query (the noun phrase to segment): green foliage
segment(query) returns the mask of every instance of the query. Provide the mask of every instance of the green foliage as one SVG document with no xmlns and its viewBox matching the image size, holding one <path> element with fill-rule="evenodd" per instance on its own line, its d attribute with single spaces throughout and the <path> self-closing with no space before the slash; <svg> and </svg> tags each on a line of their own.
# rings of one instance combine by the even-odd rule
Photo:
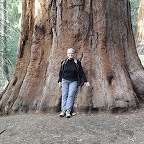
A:
<svg viewBox="0 0 144 144">
<path fill-rule="evenodd" d="M 134 34 L 136 34 L 137 24 L 138 17 L 137 19 L 138 15 L 138 11 L 140 0 L 130 0 L 131 8 L 131 15 L 133 30 Z"/>
<path fill-rule="evenodd" d="M 8 3 L 7 4 L 8 10 L 7 8 L 8 16 L 9 23 L 10 21 L 12 24 L 12 26 L 16 28 L 16 27 L 20 29 L 19 20 L 20 22 L 21 8 L 22 10 L 21 6 L 22 7 L 21 1 L 23 0 L 7 0 Z"/>
<path fill-rule="evenodd" d="M 20 32 L 20 22 L 21 10 L 21 6 L 22 0 L 6 0 L 7 5 L 5 10 L 2 6 L 4 0 L 0 0 L 0 35 L 0 91 L 6 85 L 7 81 L 3 70 L 4 58 L 5 57 L 6 59 L 10 77 L 13 75 L 14 68 L 15 66 L 16 58 L 16 54 L 17 48 Z M 4 51 L 5 44 L 4 44 L 2 28 L 5 23 L 6 27 L 6 32 L 5 36 L 6 40 L 6 51 Z M 4 11 L 5 11 L 7 16 L 7 18 L 5 19 L 1 16 L 3 12 Z"/>
</svg>

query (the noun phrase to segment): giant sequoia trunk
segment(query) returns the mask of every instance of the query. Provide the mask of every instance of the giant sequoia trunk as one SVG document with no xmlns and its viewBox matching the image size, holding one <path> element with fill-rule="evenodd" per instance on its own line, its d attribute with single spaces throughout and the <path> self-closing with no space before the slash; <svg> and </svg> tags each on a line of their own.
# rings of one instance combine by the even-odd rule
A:
<svg viewBox="0 0 144 144">
<path fill-rule="evenodd" d="M 141 54 L 143 54 L 144 56 L 144 1 L 142 0 L 140 0 L 140 2 L 138 14 L 138 19 L 137 34 L 136 41 L 138 53 Z"/>
<path fill-rule="evenodd" d="M 84 86 L 80 87 L 77 93 L 75 101 L 74 108 L 79 111 L 84 111 L 111 110 L 136 108 L 138 105 L 140 100 L 144 98 L 144 71 L 137 54 L 133 37 L 130 18 L 129 4 L 128 0 L 66 0 L 23 0 L 23 6 L 22 27 L 15 72 L 13 77 L 1 99 L 0 103 L 1 113 L 26 112 L 30 111 L 39 112 L 48 112 L 60 110 L 61 91 L 59 90 L 57 82 L 60 63 L 65 57 L 67 48 L 72 47 L 77 50 L 77 57 L 82 63 L 84 70 L 91 85 L 88 89 Z"/>
</svg>

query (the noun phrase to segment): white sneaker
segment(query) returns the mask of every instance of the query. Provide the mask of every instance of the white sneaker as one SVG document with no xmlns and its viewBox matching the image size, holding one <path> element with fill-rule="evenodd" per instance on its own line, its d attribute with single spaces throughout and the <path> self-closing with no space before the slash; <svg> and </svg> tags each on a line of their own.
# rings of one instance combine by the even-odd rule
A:
<svg viewBox="0 0 144 144">
<path fill-rule="evenodd" d="M 64 117 L 66 113 L 65 111 L 62 111 L 59 116 L 62 117 Z"/>
<path fill-rule="evenodd" d="M 70 118 L 71 116 L 70 112 L 67 110 L 66 113 L 66 118 Z"/>
</svg>

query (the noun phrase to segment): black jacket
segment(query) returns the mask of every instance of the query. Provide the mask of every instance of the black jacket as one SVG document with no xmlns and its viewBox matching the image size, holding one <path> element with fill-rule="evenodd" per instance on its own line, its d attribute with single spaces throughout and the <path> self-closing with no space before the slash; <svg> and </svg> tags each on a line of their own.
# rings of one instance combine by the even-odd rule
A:
<svg viewBox="0 0 144 144">
<path fill-rule="evenodd" d="M 79 86 L 82 82 L 87 82 L 87 79 L 85 74 L 81 65 L 81 62 L 80 61 L 75 59 L 74 61 L 75 61 L 77 69 L 78 81 Z M 66 64 L 67 60 L 67 59 L 61 62 L 61 67 L 59 73 L 59 77 L 58 82 L 61 82 L 63 77 L 64 68 Z"/>
</svg>

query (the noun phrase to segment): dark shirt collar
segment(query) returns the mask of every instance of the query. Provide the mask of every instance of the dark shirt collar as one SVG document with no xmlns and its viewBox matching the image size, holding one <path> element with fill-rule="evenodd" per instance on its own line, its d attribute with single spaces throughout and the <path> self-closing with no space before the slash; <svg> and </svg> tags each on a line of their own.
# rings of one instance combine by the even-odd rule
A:
<svg viewBox="0 0 144 144">
<path fill-rule="evenodd" d="M 68 59 L 68 61 L 74 61 L 74 59 Z"/>
</svg>

